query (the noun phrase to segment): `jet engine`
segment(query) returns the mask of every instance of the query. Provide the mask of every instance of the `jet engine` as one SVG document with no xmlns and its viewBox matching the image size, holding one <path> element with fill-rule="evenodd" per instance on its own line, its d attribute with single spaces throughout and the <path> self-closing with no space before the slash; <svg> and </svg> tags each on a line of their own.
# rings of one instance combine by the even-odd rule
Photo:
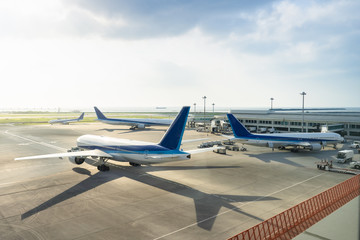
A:
<svg viewBox="0 0 360 240">
<path fill-rule="evenodd" d="M 74 164 L 80 165 L 81 164 L 85 161 L 85 158 L 83 157 L 69 157 L 69 161 Z"/>
<path fill-rule="evenodd" d="M 137 124 L 137 128 L 140 129 L 144 129 L 145 128 L 145 124 Z"/>
<path fill-rule="evenodd" d="M 313 151 L 320 151 L 322 147 L 322 145 L 317 143 L 313 143 L 312 145 L 311 143 L 310 150 Z"/>
</svg>

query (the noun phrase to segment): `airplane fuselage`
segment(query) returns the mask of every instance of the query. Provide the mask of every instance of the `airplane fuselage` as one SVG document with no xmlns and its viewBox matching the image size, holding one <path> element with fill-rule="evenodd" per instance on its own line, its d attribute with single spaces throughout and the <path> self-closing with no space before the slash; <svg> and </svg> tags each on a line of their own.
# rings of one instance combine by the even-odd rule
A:
<svg viewBox="0 0 360 240">
<path fill-rule="evenodd" d="M 339 134 L 333 133 L 282 133 L 278 134 L 253 134 L 248 137 L 237 137 L 236 140 L 243 142 L 245 142 L 250 145 L 267 146 L 272 143 L 274 147 L 279 147 L 285 145 L 289 145 L 300 142 L 317 143 L 322 145 L 331 144 L 337 143 L 343 141 L 343 139 Z"/>
<path fill-rule="evenodd" d="M 131 162 L 141 164 L 149 164 L 170 161 L 176 161 L 185 160 L 190 158 L 190 154 L 177 150 L 172 150 L 164 147 L 157 144 L 151 143 L 132 140 L 100 136 L 92 135 L 82 135 L 77 140 L 77 146 L 82 149 L 87 150 L 91 150 L 98 149 L 111 155 L 113 160 L 124 162 Z"/>
<path fill-rule="evenodd" d="M 66 125 L 72 122 L 77 122 L 83 120 L 84 114 L 85 113 L 82 113 L 79 118 L 73 119 L 64 119 L 50 120 L 49 123 L 52 124 L 62 124 Z"/>
<path fill-rule="evenodd" d="M 172 120 L 162 119 L 150 119 L 152 120 L 144 119 L 114 119 L 109 118 L 105 119 L 96 119 L 104 123 L 115 125 L 119 125 L 138 126 L 142 126 L 142 128 L 152 126 L 168 126 L 171 124 Z"/>
<path fill-rule="evenodd" d="M 72 122 L 77 122 L 80 120 L 76 119 L 69 119 L 63 120 L 59 119 L 57 120 L 52 120 L 48 122 L 51 124 L 68 124 Z"/>
<path fill-rule="evenodd" d="M 230 123 L 234 134 L 235 138 L 234 140 L 241 141 L 249 145 L 266 146 L 274 149 L 275 147 L 283 149 L 286 147 L 301 148 L 312 150 L 319 150 L 328 144 L 334 144 L 335 147 L 337 143 L 344 141 L 343 139 L 339 134 L 335 133 L 285 133 L 263 134 L 253 134 L 248 131 L 240 121 L 235 118 L 232 114 L 227 114 Z"/>
</svg>

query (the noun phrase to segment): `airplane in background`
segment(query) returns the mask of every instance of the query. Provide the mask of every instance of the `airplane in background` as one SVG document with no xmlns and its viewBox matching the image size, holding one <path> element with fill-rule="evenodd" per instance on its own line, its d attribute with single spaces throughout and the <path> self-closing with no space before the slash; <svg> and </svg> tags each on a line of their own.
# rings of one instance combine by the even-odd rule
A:
<svg viewBox="0 0 360 240">
<path fill-rule="evenodd" d="M 66 125 L 70 123 L 71 122 L 77 122 L 81 120 L 83 120 L 84 114 L 85 113 L 82 113 L 79 118 L 73 119 L 64 119 L 50 120 L 49 123 L 52 124 L 66 124 Z"/>
<path fill-rule="evenodd" d="M 336 148 L 336 144 L 341 142 L 345 139 L 339 135 L 340 134 L 327 132 L 328 133 L 284 133 L 262 134 L 253 134 L 249 132 L 239 120 L 235 118 L 234 114 L 227 114 L 227 116 L 233 131 L 235 139 L 233 140 L 241 141 L 245 144 L 260 146 L 270 147 L 274 150 L 275 147 L 280 149 L 284 149 L 287 147 L 292 147 L 291 151 L 296 152 L 301 148 L 306 149 L 312 151 L 318 151 L 329 143 L 330 144 L 334 144 L 334 148 Z"/>
<path fill-rule="evenodd" d="M 98 119 L 97 120 L 108 124 L 121 125 L 129 125 L 131 126 L 130 130 L 135 130 L 136 128 L 140 129 L 144 129 L 145 127 L 152 126 L 169 126 L 172 122 L 172 120 L 164 119 L 151 119 L 147 118 L 142 119 L 122 118 L 108 118 L 96 107 L 94 107 L 96 114 Z"/>
<path fill-rule="evenodd" d="M 108 171 L 109 167 L 105 165 L 109 159 L 117 161 L 126 162 L 133 166 L 139 166 L 142 164 L 150 164 L 190 159 L 192 154 L 209 151 L 219 148 L 217 147 L 202 149 L 198 149 L 187 151 L 180 150 L 180 147 L 185 128 L 190 107 L 186 106 L 181 109 L 181 110 L 159 143 L 150 143 L 131 140 L 92 135 L 86 135 L 80 136 L 77 140 L 77 148 L 74 148 L 66 153 L 59 153 L 35 156 L 17 158 L 14 160 L 42 159 L 43 158 L 59 158 L 68 157 L 70 161 L 75 164 L 82 164 L 88 156 L 99 163 L 98 170 L 103 171 Z"/>
</svg>

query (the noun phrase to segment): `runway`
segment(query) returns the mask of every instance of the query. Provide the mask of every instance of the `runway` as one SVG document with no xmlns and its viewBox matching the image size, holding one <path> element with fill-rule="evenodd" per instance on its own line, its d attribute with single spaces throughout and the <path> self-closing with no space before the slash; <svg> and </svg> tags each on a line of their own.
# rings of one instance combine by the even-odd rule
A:
<svg viewBox="0 0 360 240">
<path fill-rule="evenodd" d="M 131 131 L 125 126 L 113 126 L 100 123 L 78 124 L 67 125 L 0 126 L 0 239 L 194 239 L 226 239 L 258 223 L 351 177 L 347 175 L 320 171 L 316 168 L 314 162 L 324 159 L 332 160 L 337 151 L 330 148 L 319 152 L 304 152 L 294 153 L 276 150 L 272 152 L 270 148 L 249 147 L 247 152 L 236 152 L 228 151 L 228 155 L 221 155 L 210 152 L 194 155 L 190 160 L 138 167 L 133 167 L 128 164 L 110 161 L 110 172 L 99 172 L 88 159 L 89 164 L 73 165 L 66 159 L 51 159 L 20 161 L 12 160 L 17 157 L 52 153 L 64 151 L 76 145 L 76 138 L 84 134 L 92 134 L 154 142 L 158 142 L 167 128 L 152 128 L 151 130 Z M 218 140 L 222 137 L 186 129 L 184 139 L 208 138 Z M 196 148 L 199 143 L 194 142 L 183 144 L 184 150 Z"/>
</svg>

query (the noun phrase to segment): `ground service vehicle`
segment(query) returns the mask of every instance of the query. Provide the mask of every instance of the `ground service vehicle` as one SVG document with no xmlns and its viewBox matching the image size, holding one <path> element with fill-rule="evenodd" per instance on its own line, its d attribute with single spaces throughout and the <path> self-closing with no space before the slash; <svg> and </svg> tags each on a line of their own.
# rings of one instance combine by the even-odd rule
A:
<svg viewBox="0 0 360 240">
<path fill-rule="evenodd" d="M 351 148 L 354 148 L 359 149 L 360 147 L 360 141 L 355 141 L 351 144 Z"/>
<path fill-rule="evenodd" d="M 358 162 L 352 162 L 350 163 L 350 167 L 357 169 L 360 169 L 360 161 L 356 161 Z"/>
<path fill-rule="evenodd" d="M 338 163 L 344 163 L 348 161 L 351 161 L 354 156 L 354 154 L 353 150 L 343 150 L 339 151 L 336 157 Z"/>
</svg>

